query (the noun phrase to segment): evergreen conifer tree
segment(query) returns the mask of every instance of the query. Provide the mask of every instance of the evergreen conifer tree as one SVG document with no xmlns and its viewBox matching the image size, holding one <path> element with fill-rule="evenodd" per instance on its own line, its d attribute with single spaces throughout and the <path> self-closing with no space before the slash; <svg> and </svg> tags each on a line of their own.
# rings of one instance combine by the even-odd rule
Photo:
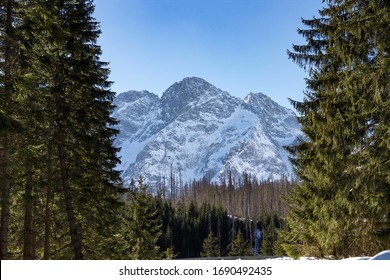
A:
<svg viewBox="0 0 390 280">
<path fill-rule="evenodd" d="M 9 243 L 10 220 L 11 216 L 12 192 L 15 177 L 14 172 L 15 162 L 12 160 L 14 152 L 17 148 L 17 138 L 15 138 L 15 133 L 24 126 L 18 121 L 17 107 L 18 109 L 16 80 L 18 81 L 21 73 L 20 68 L 19 38 L 20 34 L 20 9 L 18 1 L 14 0 L 5 0 L 0 2 L 0 125 L 0 187 L 1 197 L 0 242 L 0 259 L 8 259 Z"/>
<path fill-rule="evenodd" d="M 9 254 L 14 258 L 67 258 L 100 258 L 118 258 L 122 247 L 120 232 L 120 212 L 123 205 L 119 200 L 122 189 L 118 171 L 114 169 L 119 161 L 112 141 L 117 132 L 113 127 L 117 122 L 110 117 L 114 95 L 109 89 L 107 64 L 100 61 L 101 49 L 96 43 L 100 32 L 98 24 L 92 16 L 94 7 L 92 1 L 44 0 L 18 1 L 9 0 L 1 2 L 0 17 L 1 28 L 0 75 L 0 121 L 7 125 L 0 129 L 0 149 L 1 159 L 0 182 L 2 191 L 1 220 L 1 258 L 7 258 Z M 22 132 L 17 138 L 11 135 L 18 131 Z"/>
<path fill-rule="evenodd" d="M 336 258 L 361 254 L 372 254 L 389 246 L 390 218 L 389 176 L 390 172 L 388 157 L 390 153 L 388 142 L 389 120 L 389 31 L 390 21 L 388 16 L 390 7 L 388 1 L 381 0 L 327 1 L 327 6 L 320 11 L 320 17 L 302 21 L 309 29 L 298 31 L 307 39 L 307 44 L 302 46 L 293 45 L 293 51 L 288 53 L 290 58 L 309 71 L 306 96 L 303 102 L 292 102 L 300 114 L 299 121 L 306 136 L 297 146 L 288 148 L 294 155 L 295 170 L 301 181 L 289 197 L 289 203 L 292 207 L 288 219 L 288 230 L 282 233 L 285 249 L 296 254 L 310 254 L 322 257 L 329 256 Z"/>
<path fill-rule="evenodd" d="M 154 199 L 150 193 L 148 193 L 148 186 L 143 183 L 142 177 L 139 178 L 137 186 L 131 186 L 129 191 L 128 206 L 128 210 L 125 219 L 125 237 L 128 242 L 129 246 L 128 250 L 130 258 L 134 260 L 154 260 L 159 258 L 159 252 L 160 248 L 157 244 L 159 238 L 161 234 L 161 223 L 155 203 Z"/>
<path fill-rule="evenodd" d="M 201 254 L 202 257 L 217 257 L 221 256 L 221 249 L 218 243 L 218 238 L 211 232 L 210 232 L 207 237 L 204 241 L 203 244 L 203 248 Z"/>
<path fill-rule="evenodd" d="M 250 244 L 245 240 L 243 234 L 242 236 L 241 230 L 239 230 L 236 237 L 232 242 L 230 245 L 229 251 L 228 254 L 230 256 L 248 256 L 253 255 Z"/>
<path fill-rule="evenodd" d="M 271 256 L 275 255 L 275 250 L 277 238 L 278 218 L 276 214 L 268 214 L 263 217 L 262 222 L 262 240 L 261 245 L 260 254 L 266 256 Z"/>
</svg>

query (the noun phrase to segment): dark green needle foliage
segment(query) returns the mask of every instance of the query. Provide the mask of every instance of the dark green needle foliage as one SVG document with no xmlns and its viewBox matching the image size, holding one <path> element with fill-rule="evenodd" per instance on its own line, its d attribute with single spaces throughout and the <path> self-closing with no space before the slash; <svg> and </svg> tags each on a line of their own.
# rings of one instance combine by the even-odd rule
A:
<svg viewBox="0 0 390 280">
<path fill-rule="evenodd" d="M 119 161 L 112 141 L 117 132 L 113 127 L 116 123 L 110 116 L 114 94 L 109 88 L 107 64 L 100 61 L 101 49 L 96 43 L 100 32 L 98 23 L 92 16 L 94 6 L 91 0 L 74 1 L 68 0 L 5 0 L 0 2 L 0 146 L 1 228 L 0 232 L 1 258 L 48 259 L 94 259 L 117 258 L 123 245 L 120 240 L 120 213 L 123 205 L 118 201 L 122 190 L 119 174 L 114 168 Z"/>
<path fill-rule="evenodd" d="M 202 257 L 217 257 L 221 256 L 221 249 L 218 243 L 218 239 L 211 231 L 205 240 L 204 240 L 203 244 L 203 248 L 201 254 Z"/>
<path fill-rule="evenodd" d="M 296 172 L 300 179 L 300 184 L 291 193 L 289 197 L 290 212 L 287 229 L 281 236 L 284 241 L 283 249 L 295 256 L 307 254 L 322 257 L 339 258 L 355 255 L 370 255 L 390 246 L 390 96 L 389 92 L 390 76 L 390 3 L 386 0 L 361 0 L 339 1 L 324 1 L 324 8 L 319 11 L 319 16 L 312 19 L 302 21 L 306 28 L 297 31 L 307 40 L 305 45 L 294 45 L 292 51 L 288 51 L 289 58 L 308 71 L 307 85 L 304 101 L 291 101 L 299 113 L 298 118 L 305 136 L 298 145 L 288 148 L 292 152 Z"/>
<path fill-rule="evenodd" d="M 125 217 L 126 227 L 126 232 L 125 237 L 128 242 L 129 246 L 128 250 L 129 258 L 135 260 L 153 260 L 159 258 L 159 252 L 160 248 L 157 244 L 159 238 L 161 234 L 161 223 L 155 199 L 153 197 L 148 191 L 148 186 L 144 184 L 142 178 L 140 178 L 137 186 L 131 185 L 128 194 L 128 209 Z"/>
<path fill-rule="evenodd" d="M 249 256 L 253 255 L 253 254 L 250 243 L 246 240 L 245 240 L 243 235 L 242 234 L 241 230 L 239 230 L 236 237 L 229 246 L 229 251 L 228 255 L 231 256 L 238 256 L 236 257 L 243 256 Z"/>
</svg>

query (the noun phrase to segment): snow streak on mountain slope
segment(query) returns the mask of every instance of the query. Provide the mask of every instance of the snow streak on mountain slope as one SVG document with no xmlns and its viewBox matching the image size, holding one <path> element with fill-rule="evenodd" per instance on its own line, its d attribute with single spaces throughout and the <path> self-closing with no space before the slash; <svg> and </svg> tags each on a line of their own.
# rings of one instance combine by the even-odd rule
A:
<svg viewBox="0 0 390 280">
<path fill-rule="evenodd" d="M 292 143 L 301 132 L 292 110 L 282 107 L 261 93 L 251 93 L 244 100 L 234 97 L 199 78 L 186 78 L 180 82 L 174 84 L 165 91 L 161 98 L 154 94 L 146 91 L 141 92 L 131 91 L 117 95 L 115 102 L 117 107 L 112 115 L 119 120 L 120 133 L 115 143 L 122 148 L 120 154 L 122 162 L 121 167 L 125 181 L 142 176 L 151 184 L 157 184 L 170 177 L 171 171 L 184 182 L 194 179 L 210 178 L 213 182 L 223 180 L 229 171 L 236 177 L 246 172 L 261 179 L 278 179 L 284 176 L 292 176 L 292 169 L 283 146 Z"/>
</svg>

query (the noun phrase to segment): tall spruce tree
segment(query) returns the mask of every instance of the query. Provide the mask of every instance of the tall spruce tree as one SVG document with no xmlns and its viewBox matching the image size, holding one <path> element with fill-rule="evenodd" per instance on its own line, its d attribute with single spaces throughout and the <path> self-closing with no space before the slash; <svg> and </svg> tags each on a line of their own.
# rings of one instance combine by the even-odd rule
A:
<svg viewBox="0 0 390 280">
<path fill-rule="evenodd" d="M 12 155 L 15 148 L 15 138 L 14 136 L 15 128 L 21 126 L 17 120 L 15 112 L 17 108 L 15 95 L 16 95 L 15 81 L 19 79 L 19 67 L 20 69 L 18 46 L 18 27 L 19 27 L 17 14 L 18 8 L 17 1 L 13 0 L 2 0 L 0 6 L 0 120 L 1 124 L 0 133 L 0 178 L 1 200 L 0 241 L 0 255 L 1 259 L 8 259 L 9 232 L 10 218 L 11 215 L 10 210 L 12 194 L 11 194 L 14 181 Z"/>
<path fill-rule="evenodd" d="M 13 193 L 14 197 L 18 197 L 19 192 L 23 198 L 19 204 L 16 200 L 16 206 L 20 205 L 22 214 L 19 219 L 23 217 L 23 226 L 19 229 L 23 238 L 23 259 L 34 259 L 41 255 L 39 249 L 41 241 L 39 234 L 39 226 L 41 223 L 41 217 L 37 209 L 43 207 L 41 198 L 44 184 L 43 180 L 46 168 L 45 156 L 47 152 L 47 146 L 45 141 L 47 133 L 47 117 L 44 109 L 46 96 L 43 87 L 43 79 L 39 65 L 38 58 L 41 54 L 42 49 L 46 44 L 47 39 L 43 31 L 48 29 L 48 19 L 54 20 L 50 15 L 51 11 L 42 5 L 43 1 L 36 0 L 34 1 L 18 1 L 20 22 L 18 41 L 19 56 L 21 61 L 20 70 L 21 76 L 15 83 L 15 87 L 18 89 L 17 96 L 19 107 L 17 111 L 17 116 L 24 126 L 23 136 L 19 138 L 19 144 L 14 156 L 14 160 L 19 163 L 20 168 L 15 181 L 15 186 L 17 187 Z M 42 20 L 45 16 L 49 16 L 47 20 Z M 18 220 L 18 215 L 16 215 L 14 220 Z M 14 226 L 16 232 L 19 230 Z"/>
<path fill-rule="evenodd" d="M 326 1 L 327 5 L 320 12 L 320 17 L 302 21 L 309 29 L 297 31 L 306 38 L 307 44 L 301 46 L 293 45 L 293 52 L 288 52 L 290 58 L 309 71 L 306 96 L 303 102 L 292 102 L 300 114 L 299 118 L 305 137 L 298 145 L 289 148 L 295 157 L 293 161 L 296 172 L 301 181 L 289 197 L 290 211 L 287 230 L 281 234 L 284 244 L 284 249 L 292 254 L 310 254 L 322 257 L 330 256 L 336 258 L 361 254 L 372 254 L 390 245 L 390 198 L 389 131 L 389 60 L 390 34 L 389 2 L 382 0 L 356 0 L 352 1 Z"/>
<path fill-rule="evenodd" d="M 118 149 L 113 146 L 113 140 L 118 131 L 112 127 L 118 122 L 109 115 L 113 107 L 112 102 L 115 94 L 108 89 L 111 84 L 108 80 L 109 71 L 106 63 L 100 61 L 99 57 L 101 53 L 101 48 L 95 44 L 100 32 L 98 24 L 92 17 L 94 7 L 91 1 L 79 1 L 73 8 L 73 23 L 71 18 L 67 19 L 70 32 L 75 40 L 68 42 L 69 47 L 75 67 L 75 71 L 72 75 L 73 79 L 77 79 L 81 82 L 79 86 L 75 85 L 77 89 L 82 89 L 80 96 L 82 107 L 76 107 L 74 116 L 79 127 L 78 144 L 82 143 L 83 147 L 75 157 L 75 162 L 79 164 L 76 176 L 80 178 L 79 183 L 82 187 L 82 192 L 78 198 L 78 207 L 77 211 L 83 215 L 83 221 L 86 225 L 84 229 L 85 233 L 91 232 L 96 234 L 96 240 L 100 238 L 99 242 L 107 243 L 107 238 L 116 231 L 112 226 L 117 221 L 116 217 L 121 205 L 118 201 L 118 196 L 122 191 L 120 184 L 120 173 L 115 168 L 119 162 L 116 153 Z M 100 253 L 105 253 L 110 246 L 106 243 L 105 250 Z M 92 252 L 96 249 L 91 247 Z M 80 157 L 84 160 L 79 161 Z"/>
<path fill-rule="evenodd" d="M 117 150 L 113 145 L 113 138 L 117 132 L 113 127 L 117 122 L 110 117 L 114 95 L 109 89 L 107 64 L 100 61 L 101 49 L 96 43 L 100 32 L 98 24 L 92 16 L 94 8 L 92 1 L 42 0 L 19 1 L 7 0 L 1 2 L 0 17 L 1 26 L 0 79 L 0 122 L 7 124 L 0 129 L 1 168 L 0 172 L 1 190 L 1 258 L 51 258 L 99 259 L 116 258 L 122 253 L 123 243 L 119 234 L 121 226 L 120 213 L 124 204 L 119 202 L 119 196 L 123 191 L 118 172 L 114 169 L 119 161 L 116 155 Z M 18 137 L 13 137 L 13 132 L 22 131 Z"/>
<path fill-rule="evenodd" d="M 161 234 L 161 222 L 158 213 L 155 200 L 148 191 L 148 185 L 143 183 L 142 177 L 140 177 L 138 181 L 138 185 L 132 184 L 128 193 L 128 200 L 127 205 L 128 209 L 125 213 L 124 219 L 125 227 L 126 225 L 124 236 L 128 243 L 129 247 L 127 250 L 130 259 L 137 260 L 154 260 L 160 258 L 159 253 L 160 248 L 157 244 L 159 238 Z"/>
<path fill-rule="evenodd" d="M 107 64 L 98 60 L 102 50 L 95 44 L 100 33 L 98 24 L 92 16 L 94 8 L 92 1 L 75 1 L 57 0 L 55 6 L 57 10 L 56 14 L 62 33 L 55 37 L 50 62 L 54 70 L 50 79 L 51 83 L 50 87 L 52 99 L 54 123 L 52 138 L 55 157 L 58 165 L 59 179 L 64 200 L 71 241 L 75 258 L 98 258 L 107 257 L 105 249 L 110 248 L 104 244 L 114 232 L 110 230 L 117 219 L 119 209 L 121 205 L 118 201 L 118 196 L 121 192 L 119 176 L 119 172 L 114 169 L 119 161 L 116 155 L 117 149 L 113 145 L 113 138 L 117 132 L 112 126 L 117 123 L 110 115 L 114 95 L 109 89 Z M 83 239 L 82 234 L 94 238 Z"/>
</svg>

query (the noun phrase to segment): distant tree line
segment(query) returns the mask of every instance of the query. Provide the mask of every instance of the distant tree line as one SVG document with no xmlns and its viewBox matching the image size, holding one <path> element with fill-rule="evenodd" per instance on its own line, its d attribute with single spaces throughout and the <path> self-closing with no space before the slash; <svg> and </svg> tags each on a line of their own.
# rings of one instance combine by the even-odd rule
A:
<svg viewBox="0 0 390 280">
<path fill-rule="evenodd" d="M 243 172 L 239 178 L 232 177 L 232 173 L 228 172 L 227 178 L 219 183 L 211 181 L 206 177 L 200 180 L 195 180 L 188 182 L 184 182 L 180 180 L 175 180 L 176 176 L 172 173 L 173 179 L 163 181 L 153 188 L 153 192 L 164 199 L 169 199 L 174 204 L 180 203 L 185 204 L 192 202 L 198 205 L 205 203 L 212 205 L 221 205 L 228 214 L 246 218 L 257 217 L 265 213 L 275 212 L 283 218 L 286 214 L 286 206 L 283 202 L 282 198 L 286 196 L 293 185 L 297 184 L 294 178 L 288 178 L 283 176 L 278 180 L 259 180 L 255 175 Z"/>
<path fill-rule="evenodd" d="M 153 205 L 153 221 L 160 224 L 160 231 L 155 231 L 154 235 L 150 233 L 145 236 L 158 236 L 157 243 L 161 255 L 165 255 L 168 250 L 171 257 L 180 258 L 261 255 L 271 256 L 280 253 L 277 242 L 278 231 L 284 226 L 284 212 L 285 206 L 282 199 L 292 187 L 291 183 L 285 179 L 277 181 L 259 181 L 247 174 L 243 174 L 242 184 L 228 187 L 210 183 L 206 180 L 192 182 L 188 184 L 184 184 L 185 188 L 180 195 L 172 199 L 170 194 L 166 193 L 165 199 L 160 191 L 155 195 L 149 194 L 151 200 L 149 205 Z M 145 186 L 142 180 L 137 183 L 131 182 L 130 194 L 136 190 Z"/>
</svg>

